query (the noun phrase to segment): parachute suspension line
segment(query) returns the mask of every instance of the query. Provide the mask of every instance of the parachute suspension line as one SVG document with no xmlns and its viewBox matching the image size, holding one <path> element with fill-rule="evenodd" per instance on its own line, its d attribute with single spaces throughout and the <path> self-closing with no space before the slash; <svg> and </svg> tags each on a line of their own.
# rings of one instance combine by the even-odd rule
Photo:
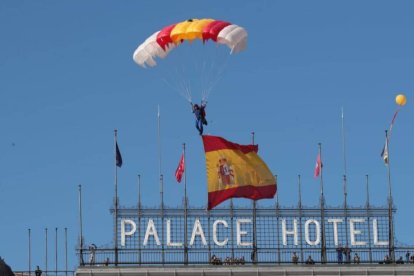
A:
<svg viewBox="0 0 414 276">
<path fill-rule="evenodd" d="M 203 91 L 203 96 L 202 96 L 204 100 L 207 100 L 214 88 L 222 78 L 224 74 L 224 72 L 228 64 L 229 59 L 229 55 L 227 53 L 223 58 L 219 56 L 218 60 L 222 60 L 224 61 L 220 64 L 214 60 L 210 65 L 209 71 L 205 74 L 210 77 L 209 78 L 205 87 Z"/>
<path fill-rule="evenodd" d="M 187 73 L 186 73 L 183 65 L 181 65 L 181 70 L 180 74 L 178 73 L 177 72 L 176 80 L 180 80 L 181 82 L 181 94 L 187 101 L 191 103 L 192 101 L 191 87 L 191 83 L 189 79 L 187 77 Z"/>
<path fill-rule="evenodd" d="M 211 86 L 215 79 L 214 75 L 215 73 L 216 62 L 213 60 L 210 65 L 207 74 L 206 74 L 208 77 L 205 87 L 203 97 L 206 101 L 212 88 Z"/>
<path fill-rule="evenodd" d="M 203 101 L 207 101 L 208 97 L 208 88 L 210 84 L 212 77 L 213 72 L 212 68 L 214 67 L 214 61 L 213 61 L 208 65 L 210 66 L 204 66 L 203 71 L 204 80 L 202 94 L 202 99 Z"/>
<path fill-rule="evenodd" d="M 201 71 L 202 89 L 201 93 L 202 91 L 201 97 L 202 95 L 202 101 L 206 102 L 208 98 L 208 92 L 210 88 L 212 80 L 214 79 L 215 69 L 215 60 L 213 59 L 214 60 L 210 60 L 210 62 L 206 61 L 204 61 L 202 70 Z"/>
<path fill-rule="evenodd" d="M 206 88 L 208 84 L 208 75 L 206 71 L 207 61 L 204 61 L 203 63 L 203 67 L 201 73 L 201 81 L 202 79 L 201 87 L 202 91 L 201 89 L 202 103 L 203 101 L 205 102 L 207 101 L 206 94 Z"/>
<path fill-rule="evenodd" d="M 199 91 L 201 98 L 201 102 L 206 101 L 205 95 L 206 91 L 206 87 L 208 86 L 209 73 L 206 69 L 207 65 L 212 62 L 211 61 L 211 52 L 209 55 L 208 51 L 203 51 L 200 53 L 197 48 L 197 52 L 192 53 L 192 56 L 201 55 L 200 59 L 196 60 L 197 59 L 192 59 L 195 76 L 198 81 L 197 86 L 197 90 L 201 90 Z"/>
<path fill-rule="evenodd" d="M 175 68 L 175 74 L 173 77 L 173 79 L 177 82 L 177 86 L 179 90 L 180 95 L 188 100 L 187 95 L 187 84 L 185 80 L 182 76 L 185 75 L 182 66 L 180 71 L 179 68 Z"/>
<path fill-rule="evenodd" d="M 188 101 L 191 102 L 191 92 L 190 85 L 189 81 L 186 81 L 184 77 L 184 73 L 181 72 L 176 68 L 170 75 L 168 78 L 163 78 L 162 80 L 171 88 L 177 92 L 177 93 Z"/>
<path fill-rule="evenodd" d="M 177 68 L 176 71 L 175 81 L 179 82 L 179 87 L 180 95 L 189 101 L 191 101 L 191 95 L 189 91 L 189 83 L 185 78 L 184 68 L 181 68 L 181 69 L 180 73 Z"/>
<path fill-rule="evenodd" d="M 191 86 L 190 82 L 187 82 L 187 86 L 185 87 L 186 95 L 185 93 L 187 101 L 191 102 L 190 103 L 192 102 L 191 91 Z"/>
<path fill-rule="evenodd" d="M 191 89 L 191 83 L 187 80 L 182 79 L 181 83 L 182 83 L 180 91 L 181 91 L 181 95 L 189 102 L 192 102 Z"/>
</svg>

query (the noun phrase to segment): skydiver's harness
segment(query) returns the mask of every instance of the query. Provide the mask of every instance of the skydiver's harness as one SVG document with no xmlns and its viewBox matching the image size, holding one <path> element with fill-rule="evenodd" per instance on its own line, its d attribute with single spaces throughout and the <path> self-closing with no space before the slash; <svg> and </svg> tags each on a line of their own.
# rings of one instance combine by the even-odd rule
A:
<svg viewBox="0 0 414 276">
<path fill-rule="evenodd" d="M 202 124 L 206 125 L 208 124 L 206 118 L 205 119 L 206 113 L 205 111 L 206 103 L 207 102 L 203 101 L 202 102 L 199 107 L 198 104 L 196 109 L 195 104 L 194 106 L 192 102 L 189 103 L 192 105 L 192 110 L 196 117 L 197 121 L 201 120 Z"/>
</svg>

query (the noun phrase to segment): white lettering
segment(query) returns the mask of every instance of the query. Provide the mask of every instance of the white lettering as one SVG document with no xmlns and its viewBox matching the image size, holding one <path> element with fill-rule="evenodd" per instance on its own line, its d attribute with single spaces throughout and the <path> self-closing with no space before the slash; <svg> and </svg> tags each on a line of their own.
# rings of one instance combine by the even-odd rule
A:
<svg viewBox="0 0 414 276">
<path fill-rule="evenodd" d="M 121 246 L 125 246 L 125 238 L 126 236 L 130 236 L 134 235 L 134 234 L 136 230 L 136 225 L 134 221 L 132 220 L 126 219 L 122 219 L 121 222 Z M 132 227 L 131 228 L 130 231 L 126 232 L 125 229 L 126 228 L 125 225 L 128 224 Z"/>
<path fill-rule="evenodd" d="M 168 218 L 166 222 L 167 224 L 167 246 L 181 246 L 184 245 L 180 242 L 172 242 L 171 239 L 171 220 L 169 219 Z"/>
<path fill-rule="evenodd" d="M 222 242 L 218 241 L 217 236 L 217 228 L 218 224 L 222 224 L 226 229 L 228 226 L 227 222 L 224 220 L 216 220 L 213 225 L 213 239 L 215 244 L 219 246 L 226 246 L 228 242 L 228 238 L 225 238 Z"/>
<path fill-rule="evenodd" d="M 366 242 L 364 241 L 356 241 L 356 237 L 354 236 L 362 234 L 362 231 L 360 230 L 355 229 L 355 224 L 358 223 L 365 223 L 365 219 L 360 218 L 356 218 L 354 219 L 349 219 L 349 221 L 351 244 L 353 246 L 362 246 L 366 245 Z"/>
<path fill-rule="evenodd" d="M 240 246 L 252 246 L 252 242 L 242 242 L 241 240 L 241 236 L 247 235 L 247 231 L 242 231 L 241 228 L 241 224 L 246 223 L 250 223 L 253 221 L 250 219 L 237 219 L 237 225 L 236 229 L 237 239 L 237 245 Z"/>
<path fill-rule="evenodd" d="M 334 241 L 335 246 L 338 246 L 339 242 L 338 244 L 338 228 L 337 224 L 343 222 L 343 219 L 328 219 L 328 223 L 333 223 Z"/>
<path fill-rule="evenodd" d="M 194 244 L 196 234 L 197 235 L 199 235 L 201 237 L 202 243 L 205 247 L 207 244 L 202 227 L 200 222 L 199 219 L 196 219 L 194 225 L 190 242 L 190 246 Z"/>
<path fill-rule="evenodd" d="M 320 226 L 319 222 L 313 219 L 312 219 L 305 221 L 305 238 L 306 242 L 310 245 L 318 245 L 320 242 Z M 311 224 L 311 223 L 315 225 L 315 233 L 316 239 L 313 241 L 310 240 L 309 233 L 309 224 Z"/>
<path fill-rule="evenodd" d="M 147 246 L 149 237 L 150 235 L 154 237 L 156 243 L 159 247 L 161 245 L 156 229 L 154 223 L 152 219 L 149 219 L 147 227 L 143 244 L 143 246 Z"/>
<path fill-rule="evenodd" d="M 282 229 L 283 245 L 287 246 L 287 235 L 293 235 L 294 237 L 294 245 L 298 245 L 297 224 L 297 220 L 295 218 L 293 221 L 293 230 L 290 230 L 290 231 L 286 229 L 286 219 L 282 219 Z"/>
<path fill-rule="evenodd" d="M 367 246 L 368 243 L 375 247 L 389 246 L 388 233 L 384 217 L 369 218 L 364 216 L 358 216 L 345 219 L 343 216 L 326 218 L 326 222 L 329 227 L 325 238 L 333 240 L 332 246 L 338 247 L 345 239 L 345 232 L 341 229 L 347 229 L 349 236 L 349 246 Z M 168 247 L 177 248 L 181 247 L 185 244 L 182 235 L 184 228 L 183 224 L 176 225 L 177 221 L 173 218 L 166 218 L 163 222 L 166 229 L 163 236 L 163 240 L 161 240 L 156 228 L 156 221 L 159 228 L 161 222 L 160 218 L 147 218 L 140 223 L 147 223 L 146 231 L 144 236 L 137 234 L 138 224 L 133 218 L 127 217 L 118 219 L 120 247 L 129 247 L 134 246 L 130 243 L 134 238 L 144 246 L 149 246 L 152 248 L 164 244 Z M 191 238 L 186 241 L 190 246 L 194 246 L 199 238 L 198 243 L 202 246 L 207 246 L 209 242 L 215 246 L 222 248 L 230 246 L 229 243 L 232 238 L 235 242 L 234 246 L 248 247 L 253 245 L 252 234 L 252 218 L 246 217 L 236 219 L 234 226 L 224 218 L 218 218 L 212 222 L 209 226 L 212 231 L 212 240 L 207 241 L 203 228 L 208 226 L 201 223 L 201 218 L 194 218 L 193 230 L 192 228 Z M 304 228 L 303 232 L 298 230 L 299 218 L 291 217 L 279 217 L 280 223 L 278 226 L 281 231 L 283 246 L 298 246 L 300 242 L 307 246 L 320 246 L 322 239 L 322 222 L 315 218 L 310 218 L 305 221 L 305 216 L 301 222 Z M 270 235 L 275 232 L 270 228 L 270 224 L 266 224 L 258 234 Z M 230 231 L 230 228 L 236 226 L 236 231 Z M 369 233 L 372 238 L 368 242 Z M 190 238 L 189 233 L 191 229 L 188 229 L 188 237 Z"/>
<path fill-rule="evenodd" d="M 374 245 L 379 246 L 387 246 L 389 245 L 388 241 L 379 241 L 378 232 L 378 226 L 377 219 L 373 219 L 373 233 L 374 241 Z"/>
</svg>

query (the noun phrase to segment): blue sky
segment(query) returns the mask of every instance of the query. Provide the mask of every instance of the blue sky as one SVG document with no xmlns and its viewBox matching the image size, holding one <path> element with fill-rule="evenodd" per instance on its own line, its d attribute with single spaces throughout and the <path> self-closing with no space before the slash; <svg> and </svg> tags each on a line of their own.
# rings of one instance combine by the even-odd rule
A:
<svg viewBox="0 0 414 276">
<path fill-rule="evenodd" d="M 206 132 L 243 144 L 251 141 L 251 131 L 255 132 L 260 154 L 279 181 L 279 198 L 282 205 L 292 206 L 297 203 L 297 175 L 302 174 L 303 203 L 312 206 L 318 204 L 319 182 L 312 177 L 319 141 L 323 147 L 325 196 L 328 205 L 337 206 L 342 203 L 342 184 L 343 164 L 340 107 L 344 108 L 349 201 L 354 207 L 365 204 L 365 174 L 370 176 L 371 202 L 376 205 L 386 205 L 387 187 L 386 169 L 379 155 L 384 142 L 384 130 L 388 127 L 396 107 L 394 97 L 403 92 L 409 100 L 396 119 L 390 147 L 394 201 L 398 209 L 395 220 L 397 241 L 414 245 L 410 194 L 414 193 L 412 164 L 414 131 L 411 120 L 414 116 L 411 100 L 414 89 L 414 39 L 412 35 L 414 1 L 96 1 L 0 1 L 0 150 L 0 255 L 16 270 L 27 270 L 27 229 L 32 228 L 32 264 L 44 266 L 44 228 L 49 228 L 49 268 L 54 267 L 54 228 L 59 227 L 59 268 L 63 268 L 63 228 L 68 227 L 69 268 L 76 268 L 75 248 L 79 231 L 77 185 L 83 185 L 84 233 L 87 242 L 106 245 L 112 241 L 113 222 L 109 212 L 113 200 L 114 182 L 113 129 L 119 129 L 118 143 L 125 163 L 119 171 L 119 198 L 122 206 L 135 206 L 137 198 L 137 175 L 142 174 L 143 205 L 156 207 L 159 203 L 157 127 L 157 105 L 161 110 L 161 137 L 162 171 L 165 176 L 165 203 L 169 206 L 180 205 L 184 187 L 175 182 L 174 173 L 180 157 L 182 142 L 187 143 L 187 169 L 189 202 L 193 205 L 205 205 L 207 197 L 205 163 L 201 141 L 194 127 L 194 119 L 187 102 L 162 80 L 180 61 L 180 55 L 159 62 L 156 68 L 142 69 L 132 61 L 132 53 L 147 37 L 164 26 L 191 18 L 211 18 L 227 20 L 244 27 L 249 32 L 248 49 L 241 53 L 226 57 L 226 70 L 210 96 L 207 111 L 209 123 Z M 269 205 L 275 202 L 267 199 L 258 205 Z M 238 205 L 251 204 L 245 200 L 237 200 Z M 199 92 L 193 91 L 195 101 L 199 100 Z M 194 44 L 196 61 L 200 54 Z M 211 42 L 204 48 L 215 47 Z"/>
</svg>

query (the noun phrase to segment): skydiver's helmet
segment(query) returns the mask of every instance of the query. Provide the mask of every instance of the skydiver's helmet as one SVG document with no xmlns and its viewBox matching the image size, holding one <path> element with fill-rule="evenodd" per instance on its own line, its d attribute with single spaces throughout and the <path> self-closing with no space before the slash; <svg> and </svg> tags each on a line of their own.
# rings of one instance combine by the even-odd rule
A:
<svg viewBox="0 0 414 276">
<path fill-rule="evenodd" d="M 194 109 L 200 109 L 199 105 L 198 104 L 194 104 Z"/>
</svg>

